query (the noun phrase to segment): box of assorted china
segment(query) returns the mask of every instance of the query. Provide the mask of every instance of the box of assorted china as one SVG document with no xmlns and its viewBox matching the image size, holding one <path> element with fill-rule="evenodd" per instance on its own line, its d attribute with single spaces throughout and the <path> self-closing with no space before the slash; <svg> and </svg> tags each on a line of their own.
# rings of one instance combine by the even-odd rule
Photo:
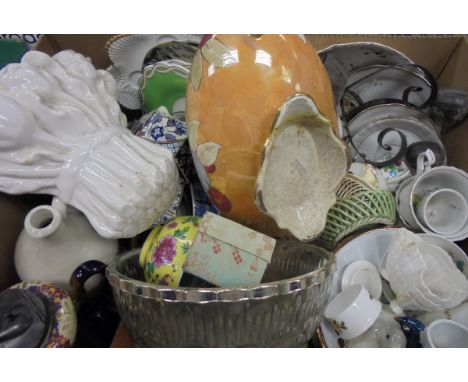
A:
<svg viewBox="0 0 468 382">
<path fill-rule="evenodd" d="M 99 347 L 118 346 L 181 347 L 468 347 L 468 137 L 468 37 L 451 35 L 43 35 L 34 47 L 13 36 L 0 43 L 0 347 Z"/>
</svg>

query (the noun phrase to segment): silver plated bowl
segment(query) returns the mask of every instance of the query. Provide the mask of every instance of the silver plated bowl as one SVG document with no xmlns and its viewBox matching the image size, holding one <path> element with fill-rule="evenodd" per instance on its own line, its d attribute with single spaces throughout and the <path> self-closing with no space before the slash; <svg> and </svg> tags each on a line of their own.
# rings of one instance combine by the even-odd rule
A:
<svg viewBox="0 0 468 382">
<path fill-rule="evenodd" d="M 144 282 L 142 271 L 138 264 L 139 248 L 120 256 L 107 267 L 107 277 L 112 289 L 114 298 L 121 317 L 136 345 L 142 347 L 298 347 L 305 346 L 319 325 L 330 294 L 332 277 L 335 269 L 335 260 L 330 252 L 309 244 L 278 240 L 273 254 L 272 260 L 265 273 L 262 284 L 256 286 L 241 288 L 170 288 Z"/>
</svg>

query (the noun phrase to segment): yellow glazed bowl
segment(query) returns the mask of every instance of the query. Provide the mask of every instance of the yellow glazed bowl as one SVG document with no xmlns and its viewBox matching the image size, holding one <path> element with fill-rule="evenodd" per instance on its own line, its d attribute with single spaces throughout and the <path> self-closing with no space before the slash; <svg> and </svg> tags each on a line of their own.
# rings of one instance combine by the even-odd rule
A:
<svg viewBox="0 0 468 382">
<path fill-rule="evenodd" d="M 262 156 L 282 106 L 287 100 L 299 94 L 304 94 L 313 101 L 322 121 L 321 125 L 328 126 L 331 136 L 337 132 L 337 119 L 331 85 L 326 71 L 318 55 L 312 46 L 302 35 L 214 35 L 204 39 L 194 58 L 187 93 L 187 109 L 186 118 L 190 144 L 198 174 L 205 190 L 224 216 L 270 236 L 277 237 L 283 234 L 274 220 L 261 211 L 255 202 L 256 184 L 262 165 Z M 331 183 L 339 184 L 339 177 L 346 174 L 346 163 L 343 159 L 339 165 L 339 173 Z M 339 143 L 327 137 L 336 147 Z M 285 174 L 278 172 L 276 176 L 280 178 Z"/>
<path fill-rule="evenodd" d="M 198 226 L 201 218 L 194 216 L 184 216 L 182 217 L 177 217 L 164 225 L 154 228 L 146 239 L 141 251 L 139 261 L 140 265 L 144 270 L 145 281 L 160 285 L 166 285 L 171 287 L 175 287 L 179 285 L 183 272 L 182 268 L 187 256 L 190 247 L 198 231 Z"/>
</svg>

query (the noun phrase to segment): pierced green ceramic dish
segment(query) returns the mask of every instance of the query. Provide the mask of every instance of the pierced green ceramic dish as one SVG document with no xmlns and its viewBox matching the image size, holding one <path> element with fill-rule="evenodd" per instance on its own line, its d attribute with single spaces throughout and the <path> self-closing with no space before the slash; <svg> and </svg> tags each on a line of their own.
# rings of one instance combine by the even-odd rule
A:
<svg viewBox="0 0 468 382">
<path fill-rule="evenodd" d="M 338 198 L 336 204 L 328 211 L 326 226 L 320 237 L 320 240 L 326 248 L 331 249 L 335 248 L 339 241 L 351 233 L 364 230 L 376 225 L 391 225 L 395 224 L 396 218 L 396 204 L 392 193 L 385 191 L 378 191 L 366 190 L 354 195 L 341 198 Z"/>
</svg>

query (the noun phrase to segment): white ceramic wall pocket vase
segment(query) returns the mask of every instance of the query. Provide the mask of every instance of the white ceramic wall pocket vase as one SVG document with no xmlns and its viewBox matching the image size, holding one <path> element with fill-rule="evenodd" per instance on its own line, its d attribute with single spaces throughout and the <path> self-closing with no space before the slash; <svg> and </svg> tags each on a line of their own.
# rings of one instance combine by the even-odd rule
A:
<svg viewBox="0 0 468 382">
<path fill-rule="evenodd" d="M 169 150 L 132 135 L 126 128 L 126 119 L 117 102 L 117 89 L 115 81 L 109 73 L 94 68 L 89 59 L 72 51 L 62 51 L 52 57 L 33 50 L 24 56 L 21 63 L 9 65 L 0 71 L 0 190 L 11 194 L 34 193 L 45 193 L 57 196 L 64 202 L 82 211 L 99 234 L 108 238 L 132 237 L 146 229 L 169 208 L 176 195 L 178 176 L 176 165 Z"/>
</svg>

